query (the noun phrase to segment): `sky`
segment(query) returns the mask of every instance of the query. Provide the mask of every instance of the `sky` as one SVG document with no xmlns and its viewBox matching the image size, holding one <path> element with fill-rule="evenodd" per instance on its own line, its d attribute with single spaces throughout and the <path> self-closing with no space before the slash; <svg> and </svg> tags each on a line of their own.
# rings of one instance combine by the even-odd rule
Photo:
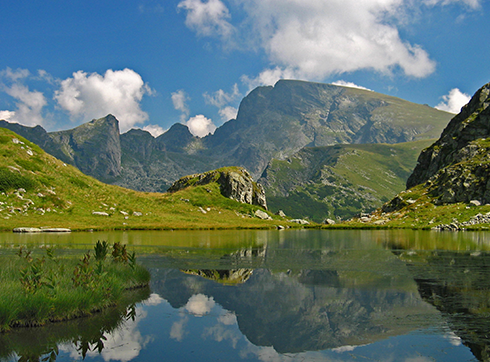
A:
<svg viewBox="0 0 490 362">
<path fill-rule="evenodd" d="M 112 114 L 120 121 L 121 134 L 132 128 L 142 128 L 157 136 L 179 122 L 187 125 L 194 136 L 203 137 L 236 116 L 240 102 L 254 87 L 274 85 L 279 79 L 296 79 L 364 88 L 456 113 L 479 88 L 490 81 L 490 41 L 490 0 L 131 0 L 108 1 L 104 0 L 3 0 L 0 4 L 0 119 L 29 126 L 40 125 L 48 131 L 71 129 L 90 120 Z"/>
</svg>

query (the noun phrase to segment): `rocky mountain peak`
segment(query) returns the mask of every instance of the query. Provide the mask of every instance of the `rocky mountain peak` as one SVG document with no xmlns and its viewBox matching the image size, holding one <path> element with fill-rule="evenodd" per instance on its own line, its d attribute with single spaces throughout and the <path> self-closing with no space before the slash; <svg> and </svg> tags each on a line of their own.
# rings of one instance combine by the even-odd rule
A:
<svg viewBox="0 0 490 362">
<path fill-rule="evenodd" d="M 443 132 L 439 140 L 423 151 L 419 157 L 417 166 L 407 182 L 407 189 L 420 184 L 425 183 L 446 167 L 475 159 L 478 155 L 483 156 L 486 152 L 486 147 L 483 141 L 490 136 L 490 82 L 479 89 L 472 98 L 468 104 L 463 107 L 460 113 L 453 118 Z"/>
</svg>

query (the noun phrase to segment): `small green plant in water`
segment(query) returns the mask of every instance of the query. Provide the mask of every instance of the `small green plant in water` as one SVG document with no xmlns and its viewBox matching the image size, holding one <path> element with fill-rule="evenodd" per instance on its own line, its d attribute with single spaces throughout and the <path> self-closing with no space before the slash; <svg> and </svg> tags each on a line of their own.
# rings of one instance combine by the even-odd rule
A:
<svg viewBox="0 0 490 362">
<path fill-rule="evenodd" d="M 99 239 L 94 247 L 95 256 L 95 260 L 99 262 L 101 262 L 105 261 L 107 255 L 109 250 L 109 245 L 106 241 L 102 241 L 102 243 Z"/>
</svg>

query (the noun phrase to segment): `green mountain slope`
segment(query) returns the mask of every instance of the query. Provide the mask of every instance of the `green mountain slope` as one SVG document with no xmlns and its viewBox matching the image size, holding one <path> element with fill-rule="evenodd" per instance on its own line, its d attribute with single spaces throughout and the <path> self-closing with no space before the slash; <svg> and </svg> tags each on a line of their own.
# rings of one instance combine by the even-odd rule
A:
<svg viewBox="0 0 490 362">
<path fill-rule="evenodd" d="M 155 138 L 145 131 L 133 130 L 119 136 L 118 121 L 111 115 L 95 120 L 70 130 L 48 133 L 40 127 L 31 128 L 0 121 L 0 127 L 8 128 L 42 147 L 46 151 L 65 162 L 74 165 L 85 173 L 105 182 L 143 191 L 163 191 L 180 177 L 226 166 L 243 166 L 257 179 L 273 158 L 283 160 L 305 147 L 318 147 L 338 144 L 397 143 L 425 139 L 437 138 L 450 119 L 451 114 L 423 105 L 416 104 L 397 98 L 369 91 L 326 84 L 289 80 L 281 80 L 273 87 L 258 87 L 242 100 L 236 119 L 227 122 L 217 129 L 215 133 L 202 138 L 193 137 L 185 125 L 175 124 L 165 133 Z"/>
<path fill-rule="evenodd" d="M 0 230 L 11 230 L 17 227 L 62 227 L 76 230 L 97 229 L 165 229 L 190 228 L 255 228 L 272 227 L 281 223 L 277 220 L 271 221 L 264 221 L 254 217 L 254 212 L 261 207 L 237 202 L 221 195 L 220 186 L 214 183 L 203 186 L 192 187 L 170 194 L 144 193 L 105 184 L 91 177 L 85 175 L 76 168 L 61 161 L 44 152 L 40 147 L 4 128 L 0 128 Z"/>
<path fill-rule="evenodd" d="M 407 182 L 407 190 L 401 192 L 370 217 L 369 222 L 378 221 L 390 226 L 400 227 L 435 228 L 441 230 L 488 229 L 490 223 L 490 82 L 478 90 L 467 105 L 451 121 L 438 140 L 421 152 L 417 165 Z"/>
<path fill-rule="evenodd" d="M 406 181 L 414 167 L 420 150 L 431 144 L 431 139 L 390 145 L 384 144 L 341 145 L 303 149 L 286 160 L 272 160 L 259 180 L 265 189 L 269 207 L 272 211 L 283 210 L 289 217 L 308 218 L 320 223 L 326 218 L 349 218 L 361 212 L 371 212 L 403 189 Z"/>
</svg>

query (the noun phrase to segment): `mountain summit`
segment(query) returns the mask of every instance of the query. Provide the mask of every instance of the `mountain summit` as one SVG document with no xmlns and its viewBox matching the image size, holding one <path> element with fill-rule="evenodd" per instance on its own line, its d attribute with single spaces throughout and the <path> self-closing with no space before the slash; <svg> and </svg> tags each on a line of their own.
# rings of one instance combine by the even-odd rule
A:
<svg viewBox="0 0 490 362">
<path fill-rule="evenodd" d="M 258 87 L 242 100 L 236 119 L 230 120 L 217 129 L 215 133 L 202 138 L 192 136 L 185 125 L 175 124 L 165 133 L 156 138 L 142 130 L 132 130 L 120 136 L 117 119 L 112 114 L 69 130 L 49 133 L 39 126 L 32 128 L 0 121 L 0 127 L 8 128 L 39 145 L 46 151 L 65 162 L 76 166 L 85 173 L 105 182 L 143 191 L 164 191 L 176 180 L 183 176 L 207 171 L 227 166 L 240 166 L 249 170 L 254 179 L 258 179 L 272 159 L 285 160 L 306 146 L 314 147 L 338 144 L 383 143 L 397 143 L 438 137 L 452 115 L 427 106 L 416 104 L 370 91 L 333 85 L 291 80 L 281 80 L 275 86 Z"/>
</svg>

